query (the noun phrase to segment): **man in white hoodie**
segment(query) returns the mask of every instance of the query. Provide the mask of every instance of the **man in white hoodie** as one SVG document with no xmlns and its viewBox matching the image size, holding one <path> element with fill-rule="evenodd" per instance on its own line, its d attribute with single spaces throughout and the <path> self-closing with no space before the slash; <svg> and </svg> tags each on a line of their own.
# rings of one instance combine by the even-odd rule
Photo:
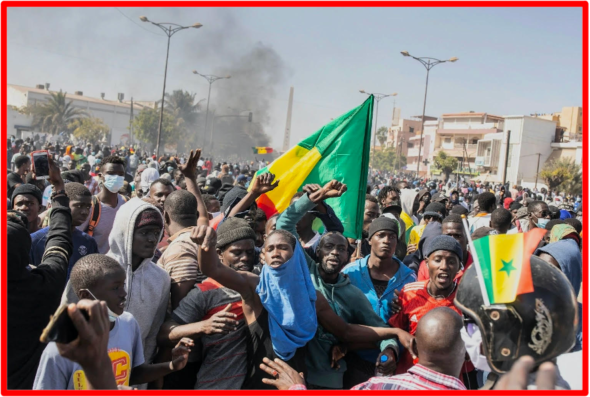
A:
<svg viewBox="0 0 590 397">
<path fill-rule="evenodd" d="M 156 337 L 165 317 L 170 293 L 170 278 L 167 272 L 152 262 L 157 245 L 161 238 L 163 231 L 163 217 L 157 208 L 138 198 L 134 198 L 125 204 L 122 211 L 118 211 L 109 238 L 110 251 L 106 254 L 117 260 L 126 271 L 126 290 L 128 295 L 125 310 L 133 315 L 137 321 L 141 332 L 145 361 L 150 364 L 155 357 L 157 343 Z"/>
</svg>

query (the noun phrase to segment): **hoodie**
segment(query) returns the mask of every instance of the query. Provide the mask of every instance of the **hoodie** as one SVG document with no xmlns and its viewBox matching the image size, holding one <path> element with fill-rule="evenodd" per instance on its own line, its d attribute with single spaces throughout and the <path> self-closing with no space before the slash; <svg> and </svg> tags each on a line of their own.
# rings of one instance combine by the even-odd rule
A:
<svg viewBox="0 0 590 397">
<path fill-rule="evenodd" d="M 156 336 L 164 320 L 170 295 L 170 278 L 167 272 L 152 262 L 153 253 L 149 258 L 144 259 L 136 270 L 132 271 L 132 245 L 136 219 L 140 213 L 148 209 L 153 209 L 157 211 L 157 208 L 138 198 L 134 198 L 122 206 L 121 210 L 117 212 L 109 238 L 110 250 L 107 255 L 117 260 L 126 271 L 126 284 L 127 298 L 125 309 L 133 315 L 139 324 L 143 343 L 145 362 L 152 363 L 156 349 Z"/>
<path fill-rule="evenodd" d="M 405 284 L 416 281 L 416 273 L 394 257 L 393 259 L 399 263 L 399 271 L 389 280 L 388 285 L 383 295 L 379 299 L 369 273 L 368 263 L 369 255 L 364 258 L 358 260 L 346 266 L 341 273 L 348 275 L 352 284 L 361 290 L 370 303 L 375 313 L 386 323 L 393 313 L 391 307 L 391 303 L 396 289 L 400 291 Z M 378 352 L 375 350 L 365 350 L 357 352 L 361 358 L 367 361 L 376 362 Z"/>
<path fill-rule="evenodd" d="M 414 216 L 413 209 L 415 199 L 418 194 L 419 193 L 415 191 L 410 189 L 403 189 L 401 192 L 401 200 L 402 212 L 400 218 L 403 220 L 406 227 L 406 232 L 404 236 L 404 240 L 405 242 L 409 241 L 410 231 L 411 233 L 412 228 L 421 222 Z"/>
</svg>

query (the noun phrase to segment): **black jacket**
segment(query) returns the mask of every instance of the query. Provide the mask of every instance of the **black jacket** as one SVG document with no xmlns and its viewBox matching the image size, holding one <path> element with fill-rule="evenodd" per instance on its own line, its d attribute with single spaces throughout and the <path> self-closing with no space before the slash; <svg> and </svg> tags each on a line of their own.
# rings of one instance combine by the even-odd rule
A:
<svg viewBox="0 0 590 397">
<path fill-rule="evenodd" d="M 72 219 L 69 207 L 69 199 L 64 196 L 53 199 L 49 230 L 46 243 L 46 251 L 52 247 L 59 247 L 63 249 L 47 253 L 42 262 L 36 269 L 28 270 L 27 268 L 31 244 L 30 235 L 22 226 L 9 222 L 8 230 L 8 267 L 4 275 L 7 279 L 7 304 L 7 359 L 8 389 L 32 389 L 38 365 L 45 346 L 39 339 L 51 316 L 59 306 L 62 293 L 65 287 L 69 258 L 72 252 L 72 242 L 71 229 Z"/>
</svg>

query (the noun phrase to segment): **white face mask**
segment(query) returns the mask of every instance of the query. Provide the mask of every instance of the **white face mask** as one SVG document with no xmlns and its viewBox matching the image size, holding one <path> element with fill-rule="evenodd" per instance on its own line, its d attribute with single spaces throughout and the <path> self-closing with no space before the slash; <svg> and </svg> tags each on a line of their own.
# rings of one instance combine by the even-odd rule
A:
<svg viewBox="0 0 590 397">
<path fill-rule="evenodd" d="M 107 308 L 109 320 L 111 322 L 115 322 L 119 315 L 111 311 L 107 304 Z M 92 293 L 90 290 L 86 289 L 85 290 L 96 300 L 98 300 Z"/>
<path fill-rule="evenodd" d="M 482 337 L 481 333 L 478 327 L 474 324 L 469 323 L 466 327 L 461 327 L 461 337 L 465 345 L 466 350 L 475 368 L 482 371 L 491 372 L 492 371 L 488 364 L 486 356 L 481 353 Z"/>
<path fill-rule="evenodd" d="M 124 185 L 124 178 L 123 176 L 113 175 L 107 175 L 109 174 L 105 175 L 104 176 L 103 186 L 108 189 L 111 193 L 117 193 Z"/>
</svg>

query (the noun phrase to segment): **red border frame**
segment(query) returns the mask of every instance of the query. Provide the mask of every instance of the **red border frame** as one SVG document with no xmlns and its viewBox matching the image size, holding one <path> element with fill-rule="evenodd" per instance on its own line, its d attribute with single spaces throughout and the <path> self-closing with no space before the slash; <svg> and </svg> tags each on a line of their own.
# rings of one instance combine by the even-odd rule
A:
<svg viewBox="0 0 590 397">
<path fill-rule="evenodd" d="M 583 79 L 582 83 L 583 91 L 583 129 L 584 133 L 583 144 L 584 157 L 582 163 L 584 179 L 584 191 L 588 193 L 588 162 L 586 158 L 588 154 L 588 73 L 588 16 L 589 2 L 585 0 L 567 0 L 563 1 L 537 0 L 521 0 L 517 2 L 505 0 L 485 1 L 451 0 L 444 1 L 424 0 L 404 0 L 393 3 L 382 0 L 372 0 L 370 6 L 391 7 L 441 7 L 579 7 L 583 8 Z M 334 7 L 339 6 L 354 7 L 367 5 L 360 2 L 345 0 L 335 0 L 323 1 L 319 5 L 317 1 L 301 0 L 284 3 L 260 0 L 251 2 L 245 1 L 232 1 L 230 4 L 214 0 L 199 2 L 200 7 L 223 6 L 294 6 L 305 7 L 330 6 Z M 61 392 L 6 391 L 6 349 L 2 348 L 6 345 L 6 304 L 1 304 L 0 309 L 0 337 L 2 344 L 0 351 L 0 389 L 2 396 L 23 395 L 30 393 L 38 393 L 60 395 Z M 6 26 L 7 18 L 6 7 L 81 7 L 81 2 L 69 0 L 38 1 L 0 0 L 0 24 Z M 94 2 L 98 6 L 117 6 L 134 7 L 159 6 L 163 3 L 154 0 L 134 1 L 127 1 L 121 2 L 107 1 L 102 3 Z M 3 40 L 0 41 L 3 50 L 2 77 L 5 84 L 7 83 L 6 66 L 6 27 L 2 31 Z M 588 267 L 584 267 L 582 278 L 582 284 L 584 299 L 588 299 Z M 588 396 L 588 375 L 584 376 L 584 391 L 556 392 L 562 394 Z M 194 7 L 195 2 L 184 0 L 177 0 L 164 5 L 177 7 L 181 6 Z M 6 302 L 6 274 L 3 270 L 1 277 L 2 301 Z M 586 266 L 589 262 L 588 249 L 588 243 L 584 242 L 583 262 Z M 584 373 L 588 374 L 588 345 L 584 349 Z M 588 314 L 584 315 L 584 334 L 588 336 Z M 0 242 L 0 250 L 6 253 L 6 240 L 3 236 Z M 0 125 L 4 125 L 7 115 L 3 110 L 0 114 Z M 5 224 L 6 220 L 6 213 L 3 209 L 0 213 L 0 218 Z M 173 394 L 194 395 L 194 392 L 188 391 L 177 392 Z M 584 224 L 588 225 L 588 210 L 584 216 Z M 223 391 L 216 394 L 225 394 L 236 393 L 233 391 Z M 1 161 L 4 162 L 4 151 L 0 150 Z M 149 391 L 144 393 L 155 394 L 159 391 Z M 3 183 L 6 177 L 0 172 Z M 549 393 L 537 391 L 536 395 Z M 253 394 L 262 392 L 240 392 Z M 5 263 L 4 257 L 0 260 Z M 91 5 L 86 2 L 85 6 Z"/>
</svg>

